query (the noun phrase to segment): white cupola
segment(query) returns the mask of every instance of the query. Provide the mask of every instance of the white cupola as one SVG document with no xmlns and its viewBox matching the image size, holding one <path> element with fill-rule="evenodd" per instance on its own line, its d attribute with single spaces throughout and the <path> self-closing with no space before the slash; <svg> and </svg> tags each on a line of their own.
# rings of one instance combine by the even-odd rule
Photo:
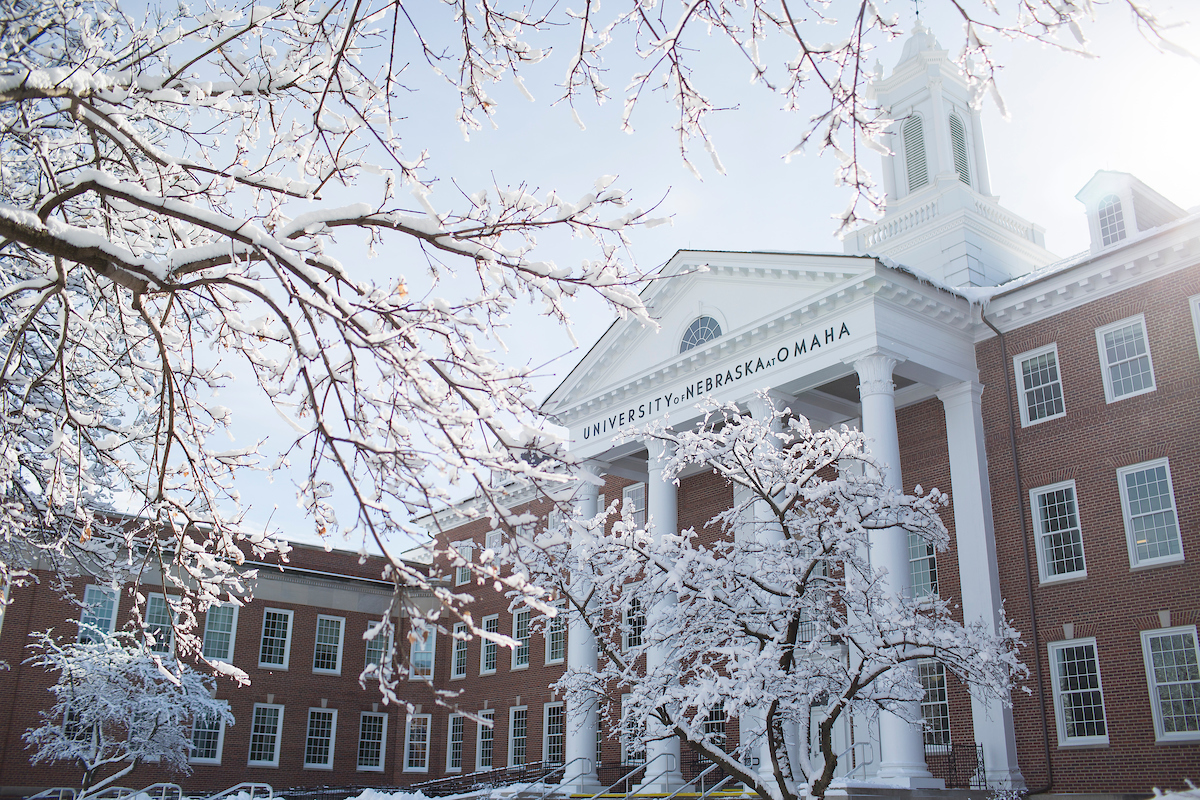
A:
<svg viewBox="0 0 1200 800">
<path fill-rule="evenodd" d="M 918 24 L 905 44 L 900 60 L 889 76 L 878 75 L 869 85 L 870 94 L 894 121 L 888 131 L 891 153 L 882 159 L 888 212 L 876 223 L 853 231 L 843 240 L 846 252 L 884 255 L 952 286 L 996 285 L 1057 259 L 1045 249 L 1043 229 L 1002 208 L 991 191 L 985 145 L 977 102 L 965 77 L 929 30 Z"/>
</svg>

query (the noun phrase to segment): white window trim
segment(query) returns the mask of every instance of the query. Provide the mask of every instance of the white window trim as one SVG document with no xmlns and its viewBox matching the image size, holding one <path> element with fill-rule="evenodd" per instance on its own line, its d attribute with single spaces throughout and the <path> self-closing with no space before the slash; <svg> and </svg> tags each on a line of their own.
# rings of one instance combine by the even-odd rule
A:
<svg viewBox="0 0 1200 800">
<path fill-rule="evenodd" d="M 647 524 L 649 517 L 648 511 L 649 497 L 648 486 L 643 482 L 637 482 L 622 488 L 622 511 L 631 494 L 640 488 L 641 492 L 642 505 L 640 512 L 643 518 L 643 525 Z M 639 512 L 635 502 L 633 511 L 634 519 Z"/>
<path fill-rule="evenodd" d="M 514 724 L 517 711 L 525 711 L 525 758 L 523 763 L 527 765 L 531 763 L 530 759 L 529 744 L 529 717 L 527 705 L 509 706 L 508 749 L 508 756 L 507 763 L 509 768 L 515 768 L 519 766 L 515 762 L 515 750 L 516 738 L 514 735 Z M 494 762 L 494 750 L 493 752 L 493 764 Z"/>
<path fill-rule="evenodd" d="M 274 758 L 269 761 L 255 761 L 248 758 L 247 766 L 270 767 L 278 767 L 282 745 L 282 735 L 285 709 L 283 705 L 260 703 L 254 703 L 251 718 L 250 744 L 251 752 L 253 747 L 253 724 L 254 712 L 260 708 L 275 708 L 279 710 L 275 735 Z"/>
<path fill-rule="evenodd" d="M 363 772 L 384 772 L 386 763 L 388 722 L 389 715 L 381 712 L 360 712 L 359 731 L 359 744 L 355 751 L 356 771 Z M 361 749 L 362 723 L 365 717 L 375 717 L 382 718 L 383 723 L 382 727 L 380 745 L 380 762 L 378 766 L 364 766 L 358 765 L 359 750 Z"/>
<path fill-rule="evenodd" d="M 467 675 L 467 665 L 469 658 L 469 642 L 465 639 L 458 638 L 457 634 L 463 634 L 467 633 L 466 623 L 460 622 L 454 624 L 452 630 L 450 668 L 450 680 L 464 679 Z M 463 653 L 463 667 L 461 672 L 457 671 L 459 651 Z"/>
<path fill-rule="evenodd" d="M 1192 315 L 1194 331 L 1196 339 L 1198 355 L 1200 355 L 1200 295 L 1196 295 L 1189 298 L 1189 303 Z"/>
<path fill-rule="evenodd" d="M 1117 479 L 1126 536 L 1126 540 L 1131 569 L 1139 569 L 1182 562 L 1184 558 L 1182 543 L 1182 530 L 1179 524 L 1178 506 L 1176 500 L 1168 457 L 1122 467 L 1117 470 Z M 1142 561 L 1138 560 L 1128 500 L 1124 479 L 1126 474 L 1143 470 L 1161 465 L 1165 468 L 1175 522 L 1176 535 L 1179 537 L 1180 551 L 1177 555 L 1170 555 Z"/>
<path fill-rule="evenodd" d="M 565 705 L 561 702 L 545 703 L 543 709 L 542 732 L 542 763 L 547 766 L 558 766 L 566 762 L 566 731 L 567 727 L 565 713 Z M 549 725 L 550 713 L 553 708 L 563 709 L 563 762 L 548 762 L 550 751 L 549 745 L 550 735 Z"/>
<path fill-rule="evenodd" d="M 429 773 L 429 768 L 432 732 L 432 714 L 409 714 L 406 720 L 406 726 L 403 756 L 403 772 L 410 773 Z M 422 717 L 427 722 L 426 729 L 425 754 L 424 761 L 426 767 L 409 767 L 409 757 L 411 742 L 412 724 L 414 720 Z"/>
<path fill-rule="evenodd" d="M 463 714 L 455 712 L 448 715 L 447 720 L 446 759 L 445 772 L 450 773 L 461 773 L 463 769 L 462 765 L 465 755 L 465 738 L 466 720 Z M 462 748 L 460 755 L 460 763 L 458 767 L 451 766 L 453 724 L 455 719 L 459 720 L 462 726 L 462 739 L 460 743 Z"/>
<path fill-rule="evenodd" d="M 1095 332 L 1106 402 L 1110 404 L 1155 391 L 1157 387 L 1153 362 L 1152 350 L 1149 339 L 1148 329 L 1145 322 L 1144 314 L 1138 314 L 1096 329 Z M 1146 355 L 1150 370 L 1151 385 L 1138 391 L 1114 397 L 1113 392 L 1112 380 L 1104 344 L 1104 335 L 1113 330 L 1127 326 L 1134 322 L 1140 322 L 1146 347 Z"/>
<path fill-rule="evenodd" d="M 1156 692 L 1157 687 L 1154 676 L 1154 670 L 1150 648 L 1150 639 L 1181 633 L 1191 633 L 1193 645 L 1198 650 L 1197 654 L 1200 658 L 1200 639 L 1197 635 L 1197 628 L 1194 624 L 1161 629 L 1145 630 L 1141 632 L 1141 639 L 1148 690 L 1155 730 L 1156 742 L 1190 742 L 1200 740 L 1200 731 L 1164 732 L 1161 714 L 1161 707 Z"/>
<path fill-rule="evenodd" d="M 1110 721 L 1104 696 L 1102 673 L 1099 664 L 1099 650 L 1095 637 L 1087 637 L 1048 643 L 1047 647 L 1051 672 L 1053 697 L 1058 741 L 1059 747 L 1068 748 L 1091 747 L 1107 747 L 1109 743 L 1109 732 Z M 1091 644 L 1096 661 L 1098 687 L 1105 718 L 1105 736 L 1078 737 L 1070 738 L 1066 736 L 1065 722 L 1062 705 L 1060 684 L 1058 678 L 1056 652 L 1061 649 Z"/>
<path fill-rule="evenodd" d="M 304 744 L 304 756 L 303 769 L 332 771 L 334 763 L 338 713 L 336 709 L 310 707 L 306 716 L 306 726 Z M 314 711 L 332 714 L 329 744 L 329 760 L 327 764 L 308 762 L 307 744 L 309 736 L 309 727 L 311 723 L 311 716 Z"/>
<path fill-rule="evenodd" d="M 646 610 L 644 606 L 640 608 L 639 612 L 643 619 L 643 623 L 641 636 L 642 640 L 641 644 L 631 646 L 629 642 L 629 628 L 631 617 L 631 608 L 627 606 L 622 611 L 622 623 L 621 643 L 622 651 L 627 651 L 634 647 L 640 647 L 645 644 L 647 624 L 647 619 Z M 640 602 L 639 598 L 633 598 L 630 600 L 636 599 Z"/>
<path fill-rule="evenodd" d="M 1057 342 L 1053 344 L 1027 351 L 1018 355 L 1013 358 L 1013 367 L 1019 405 L 1021 423 L 1022 429 L 1066 416 L 1065 389 L 1062 382 L 1062 363 L 1057 350 Z M 1029 420 L 1028 401 L 1024 387 L 1022 363 L 1047 353 L 1053 353 L 1058 374 L 1058 381 L 1063 401 L 1063 411 L 1057 414 L 1040 418 L 1032 421 Z"/>
<path fill-rule="evenodd" d="M 428 675 L 416 675 L 415 655 L 417 651 L 418 642 L 414 640 L 410 643 L 409 666 L 409 679 L 420 681 L 432 681 L 435 675 L 436 655 L 436 629 L 431 626 L 425 629 L 426 639 L 429 642 L 430 666 Z"/>
<path fill-rule="evenodd" d="M 145 608 L 146 612 L 142 620 L 148 627 L 149 623 L 147 617 L 149 613 L 149 606 L 151 599 L 161 599 L 171 619 L 167 634 L 168 638 L 167 647 L 165 651 L 150 650 L 157 655 L 173 656 L 175 652 L 175 634 L 174 629 L 178 620 L 178 616 L 170 601 L 172 597 L 159 593 L 152 593 L 147 595 Z"/>
<path fill-rule="evenodd" d="M 452 547 L 458 555 L 465 559 L 469 564 L 473 558 L 476 545 L 473 540 L 464 540 L 453 544 Z M 453 567 L 454 573 L 454 585 L 458 586 L 470 584 L 472 576 L 469 566 Z"/>
<path fill-rule="evenodd" d="M 559 613 L 553 618 L 545 620 L 544 641 L 545 665 L 556 665 L 565 663 L 568 644 L 568 631 L 567 627 L 568 621 L 568 606 L 566 600 L 560 600 L 553 604 Z M 561 625 L 561 632 L 563 639 L 562 658 L 552 658 L 552 638 L 555 623 Z"/>
<path fill-rule="evenodd" d="M 392 649 L 393 649 L 392 632 L 390 629 L 385 635 L 382 630 L 378 631 L 374 639 L 369 639 L 365 637 L 375 625 L 373 623 L 368 625 L 367 631 L 364 635 L 364 642 L 366 646 L 364 652 L 364 666 L 369 666 L 375 663 L 370 660 L 370 651 L 372 643 L 380 639 L 384 639 L 384 648 L 379 665 L 381 666 L 390 662 L 393 656 Z"/>
<path fill-rule="evenodd" d="M 262 669 L 277 670 L 287 670 L 290 662 L 290 650 L 294 629 L 294 611 L 268 607 L 264 609 L 258 652 L 258 667 Z M 288 619 L 288 625 L 284 648 L 284 655 L 282 664 L 276 664 L 262 661 L 262 642 L 265 631 L 266 622 L 268 613 L 285 614 Z"/>
<path fill-rule="evenodd" d="M 101 630 L 97 627 L 89 625 L 88 627 L 106 635 L 110 635 L 114 632 L 116 619 L 119 609 L 120 596 L 113 588 L 96 585 L 89 585 L 85 588 L 83 606 L 80 611 L 79 630 L 80 641 L 82 641 L 84 630 L 83 616 L 97 601 L 88 601 L 88 594 L 93 591 L 102 593 L 113 600 L 113 610 L 108 619 L 107 630 Z"/>
<path fill-rule="evenodd" d="M 1086 548 L 1083 548 L 1082 537 L 1083 526 L 1078 493 L 1074 479 L 1031 489 L 1029 499 L 1033 526 L 1035 533 L 1035 543 L 1040 584 L 1055 584 L 1079 580 L 1087 577 Z M 1049 575 L 1046 566 L 1042 524 L 1038 500 L 1038 496 L 1069 487 L 1073 491 L 1076 516 L 1079 526 L 1083 552 L 1084 569 L 1060 575 Z"/>
<path fill-rule="evenodd" d="M 205 657 L 207 661 L 214 661 L 228 663 L 232 663 L 238 625 L 239 613 L 239 605 L 232 603 L 213 604 L 206 613 L 205 622 L 204 638 L 201 643 L 201 651 L 203 654 L 204 646 L 204 641 L 207 639 L 209 614 L 213 608 L 231 608 L 233 612 L 231 623 L 230 638 L 227 655 L 225 658 Z"/>
<path fill-rule="evenodd" d="M 528 669 L 532 660 L 532 615 L 529 608 L 515 610 L 512 616 L 512 637 L 518 644 L 512 648 L 510 659 L 510 671 L 515 671 Z M 519 664 L 517 660 L 521 641 L 517 634 L 517 624 L 518 616 L 523 614 L 526 618 L 525 657 L 525 663 Z"/>
<path fill-rule="evenodd" d="M 631 761 L 630 751 L 633 749 L 628 720 L 628 707 L 632 705 L 631 695 L 627 693 L 621 695 L 621 713 L 619 721 L 620 751 L 620 764 L 624 766 L 646 764 L 649 757 L 648 747 L 643 743 L 639 749 L 643 754 L 641 760 Z"/>
<path fill-rule="evenodd" d="M 219 716 L 219 726 L 216 749 L 217 753 L 216 758 L 200 758 L 189 755 L 188 762 L 192 764 L 209 765 L 221 765 L 223 751 L 225 727 L 225 720 L 224 716 Z M 190 740 L 189 745 L 194 744 L 195 724 L 193 720 L 192 733 Z"/>
<path fill-rule="evenodd" d="M 497 672 L 498 664 L 498 649 L 499 645 L 495 642 L 480 636 L 481 646 L 480 669 L 480 675 L 491 675 Z M 486 657 L 490 645 L 496 655 L 496 659 L 497 668 L 486 669 Z M 482 618 L 480 630 L 486 630 L 488 621 L 493 620 L 497 620 L 497 633 L 498 631 L 498 615 L 493 614 Z"/>
<path fill-rule="evenodd" d="M 317 626 L 314 630 L 313 673 L 329 675 L 340 675 L 342 666 L 344 649 L 344 639 L 346 627 L 346 618 L 337 616 L 318 614 L 317 619 Z M 339 625 L 339 631 L 337 647 L 336 666 L 333 670 L 316 668 L 317 649 L 316 632 L 322 619 L 337 621 Z"/>
<path fill-rule="evenodd" d="M 491 720 L 492 726 L 485 725 L 481 722 L 477 722 L 476 751 L 476 772 L 495 769 L 495 717 L 493 709 L 486 709 L 477 713 L 481 719 Z M 481 763 L 483 749 L 482 745 L 483 739 L 483 731 L 490 728 L 492 735 L 492 765 L 486 766 Z"/>
</svg>

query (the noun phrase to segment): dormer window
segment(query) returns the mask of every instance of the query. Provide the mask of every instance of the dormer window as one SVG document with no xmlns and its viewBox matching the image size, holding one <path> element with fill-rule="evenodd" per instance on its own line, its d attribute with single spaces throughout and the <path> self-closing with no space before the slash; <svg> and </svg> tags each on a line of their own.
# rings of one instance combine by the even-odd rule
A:
<svg viewBox="0 0 1200 800">
<path fill-rule="evenodd" d="M 955 170 L 960 181 L 970 187 L 971 183 L 965 127 L 960 117 L 956 114 L 950 114 L 949 125 Z"/>
<path fill-rule="evenodd" d="M 1102 200 L 1098 209 L 1102 246 L 1106 246 L 1118 242 L 1126 237 L 1124 218 L 1120 199 L 1115 195 L 1109 195 Z"/>
<path fill-rule="evenodd" d="M 717 338 L 722 335 L 721 327 L 717 320 L 710 316 L 700 316 L 690 324 L 684 333 L 680 345 L 679 353 L 683 353 Z"/>
<path fill-rule="evenodd" d="M 914 115 L 902 126 L 902 135 L 905 153 L 908 184 L 908 189 L 910 193 L 928 184 L 928 171 L 923 131 L 923 123 L 919 116 Z"/>
</svg>

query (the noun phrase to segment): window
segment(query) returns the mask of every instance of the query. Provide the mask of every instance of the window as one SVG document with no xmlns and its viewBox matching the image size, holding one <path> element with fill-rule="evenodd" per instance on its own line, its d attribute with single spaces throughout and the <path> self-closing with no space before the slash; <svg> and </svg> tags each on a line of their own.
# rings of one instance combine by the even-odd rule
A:
<svg viewBox="0 0 1200 800">
<path fill-rule="evenodd" d="M 596 731 L 595 765 L 598 769 L 603 764 L 603 729 L 598 724 Z"/>
<path fill-rule="evenodd" d="M 1126 238 L 1126 233 L 1120 199 L 1115 195 L 1109 195 L 1100 202 L 1098 209 L 1098 215 L 1100 227 L 1102 246 L 1107 246 Z"/>
<path fill-rule="evenodd" d="M 717 703 L 708 713 L 703 724 L 703 732 L 712 744 L 719 748 L 724 749 L 727 740 L 726 727 L 726 714 L 723 700 Z"/>
<path fill-rule="evenodd" d="M 211 661 L 232 661 L 238 612 L 238 606 L 230 605 L 210 606 L 206 613 L 202 656 Z"/>
<path fill-rule="evenodd" d="M 459 556 L 467 563 L 463 565 L 455 567 L 454 583 L 457 586 L 466 584 L 471 582 L 471 570 L 469 564 L 471 562 L 474 548 L 474 542 L 461 542 L 454 545 L 454 548 Z"/>
<path fill-rule="evenodd" d="M 510 707 L 509 736 L 509 767 L 525 766 L 527 759 L 528 707 Z"/>
<path fill-rule="evenodd" d="M 317 619 L 316 640 L 314 652 L 313 671 L 317 673 L 340 674 L 344 624 L 344 618 L 318 615 Z"/>
<path fill-rule="evenodd" d="M 956 114 L 952 113 L 949 118 L 949 126 L 951 138 L 952 151 L 955 170 L 960 181 L 969 186 L 971 185 L 966 135 L 964 125 L 960 117 Z"/>
<path fill-rule="evenodd" d="M 639 647 L 643 644 L 643 640 L 646 623 L 646 618 L 639 598 L 631 598 L 625 610 L 624 643 L 624 649 Z"/>
<path fill-rule="evenodd" d="M 453 628 L 452 663 L 451 678 L 462 678 L 466 676 L 468 643 L 466 639 L 467 627 L 465 623 L 460 622 L 455 624 Z"/>
<path fill-rule="evenodd" d="M 547 622 L 546 635 L 546 652 L 545 661 L 546 665 L 563 663 L 565 659 L 566 647 L 567 619 L 567 604 L 565 600 L 561 600 L 554 604 L 557 611 L 555 616 Z"/>
<path fill-rule="evenodd" d="M 503 531 L 498 530 L 494 530 L 487 533 L 485 540 L 486 549 L 491 550 L 493 554 L 498 555 L 504 543 L 503 536 Z"/>
<path fill-rule="evenodd" d="M 1200 662 L 1198 658 L 1196 625 L 1177 628 L 1143 631 L 1141 635 L 1157 741 L 1200 740 Z"/>
<path fill-rule="evenodd" d="M 405 749 L 406 756 L 404 772 L 428 772 L 428 756 L 431 715 L 427 714 L 409 715 L 406 734 Z"/>
<path fill-rule="evenodd" d="M 357 770 L 362 771 L 383 771 L 388 716 L 382 713 L 368 712 L 362 712 L 360 716 L 360 728 L 357 761 Z"/>
<path fill-rule="evenodd" d="M 515 670 L 528 667 L 530 662 L 530 609 L 522 609 L 515 612 L 513 616 L 513 637 L 517 642 L 517 646 L 513 649 L 511 668 Z"/>
<path fill-rule="evenodd" d="M 170 654 L 173 650 L 174 616 L 166 598 L 160 594 L 152 594 L 147 597 L 144 622 L 151 652 L 159 654 Z"/>
<path fill-rule="evenodd" d="M 287 669 L 290 654 L 292 611 L 267 608 L 264 613 L 259 661 L 259 667 Z"/>
<path fill-rule="evenodd" d="M 647 520 L 646 509 L 646 486 L 643 482 L 624 487 L 622 494 L 623 504 L 632 510 L 632 519 L 635 525 L 644 529 Z"/>
<path fill-rule="evenodd" d="M 1061 483 L 1034 489 L 1030 494 L 1035 529 L 1040 578 L 1042 583 L 1069 578 L 1086 577 L 1081 530 L 1076 504 L 1075 481 L 1067 481 Z"/>
<path fill-rule="evenodd" d="M 1193 321 L 1193 325 L 1197 343 L 1198 352 L 1200 352 L 1200 295 L 1190 297 L 1189 302 Z"/>
<path fill-rule="evenodd" d="M 920 116 L 912 115 L 903 126 L 901 130 L 905 154 L 906 170 L 908 182 L 908 189 L 910 193 L 928 184 L 928 176 L 923 131 L 923 124 Z"/>
<path fill-rule="evenodd" d="M 414 629 L 411 633 L 412 640 L 410 652 L 410 679 L 416 679 L 427 680 L 433 678 L 434 662 L 434 653 L 436 632 L 431 629 Z"/>
<path fill-rule="evenodd" d="M 496 673 L 497 659 L 498 644 L 493 640 L 482 638 L 480 675 Z M 498 615 L 493 615 L 482 619 L 483 630 L 485 634 L 498 634 Z"/>
<path fill-rule="evenodd" d="M 621 764 L 627 765 L 645 764 L 647 756 L 645 741 L 645 722 L 634 717 L 630 695 L 626 694 L 622 696 L 621 743 Z"/>
<path fill-rule="evenodd" d="M 561 509 L 555 507 L 548 513 L 547 522 L 547 529 L 550 530 L 560 527 L 564 521 L 564 515 Z"/>
<path fill-rule="evenodd" d="M 921 711 L 924 723 L 924 745 L 929 746 L 944 746 L 950 744 L 949 709 L 945 668 L 941 662 L 934 659 L 923 659 L 916 662 L 918 675 L 923 691 L 921 703 Z"/>
<path fill-rule="evenodd" d="M 220 714 L 215 715 L 203 715 L 196 717 L 193 721 L 191 740 L 191 752 L 189 760 L 192 763 L 220 765 L 223 744 L 224 720 Z"/>
<path fill-rule="evenodd" d="M 1162 459 L 1123 468 L 1117 471 L 1130 556 L 1131 566 L 1138 567 L 1181 561 L 1183 557 L 1168 459 Z"/>
<path fill-rule="evenodd" d="M 333 769 L 333 753 L 337 711 L 330 709 L 309 708 L 304 763 L 304 768 Z"/>
<path fill-rule="evenodd" d="M 711 316 L 700 316 L 689 324 L 682 337 L 678 353 L 683 353 L 722 336 L 722 332 L 719 322 Z"/>
<path fill-rule="evenodd" d="M 375 628 L 375 635 L 367 640 L 365 663 L 369 666 L 373 665 L 381 667 L 392 659 L 392 636 L 390 631 L 385 635 L 381 629 Z"/>
<path fill-rule="evenodd" d="M 543 762 L 547 765 L 560 765 L 565 763 L 565 735 L 566 729 L 564 707 L 562 703 L 553 703 L 544 705 L 544 735 Z"/>
<path fill-rule="evenodd" d="M 1144 317 L 1139 315 L 1096 330 L 1106 399 L 1108 403 L 1153 391 L 1155 387 L 1151 357 L 1145 333 Z"/>
<path fill-rule="evenodd" d="M 494 726 L 494 711 L 489 710 L 479 712 L 480 721 L 477 725 L 477 747 L 476 752 L 477 756 L 476 771 L 491 770 L 493 766 Z"/>
<path fill-rule="evenodd" d="M 464 718 L 462 714 L 454 713 L 449 715 L 448 730 L 447 765 L 446 772 L 460 772 L 462 767 L 464 736 Z"/>
<path fill-rule="evenodd" d="M 279 705 L 256 704 L 253 710 L 249 758 L 248 762 L 249 766 L 279 766 L 279 741 L 284 707 Z"/>
<path fill-rule="evenodd" d="M 1058 364 L 1057 344 L 1037 351 L 1033 351 L 1016 356 L 1014 362 L 1017 382 L 1019 386 L 1018 397 L 1023 427 L 1064 416 L 1065 408 Z"/>
<path fill-rule="evenodd" d="M 1053 687 L 1059 746 L 1108 745 L 1108 737 L 1095 639 L 1089 638 L 1050 643 L 1048 647 L 1053 676 Z"/>
<path fill-rule="evenodd" d="M 908 532 L 907 537 L 908 541 L 910 582 L 913 598 L 920 598 L 938 595 L 938 579 L 935 548 L 932 544 L 916 533 Z"/>
<path fill-rule="evenodd" d="M 84 602 L 79 624 L 79 638 L 81 642 L 97 641 L 104 635 L 110 634 L 114 631 L 117 606 L 117 596 L 114 589 L 90 585 L 85 588 Z"/>
</svg>

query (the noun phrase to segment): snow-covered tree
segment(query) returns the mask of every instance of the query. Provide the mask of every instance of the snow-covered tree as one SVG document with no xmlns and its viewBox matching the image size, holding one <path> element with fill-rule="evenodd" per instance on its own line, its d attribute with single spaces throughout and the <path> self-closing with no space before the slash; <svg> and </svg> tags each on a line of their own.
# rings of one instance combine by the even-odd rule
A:
<svg viewBox="0 0 1200 800">
<path fill-rule="evenodd" d="M 185 774 L 190 773 L 189 759 L 194 721 L 211 726 L 235 722 L 225 702 L 212 698 L 214 679 L 185 666 L 171 671 L 164 670 L 161 660 L 128 634 L 106 635 L 94 632 L 82 641 L 63 643 L 48 633 L 38 635 L 31 646 L 37 653 L 28 661 L 58 676 L 50 690 L 56 703 L 41 715 L 41 725 L 26 732 L 23 738 L 33 753 L 31 762 L 65 762 L 82 768 L 81 788 L 85 794 L 114 784 L 144 761 L 155 761 L 167 769 Z"/>
<path fill-rule="evenodd" d="M 955 622 L 950 604 L 938 597 L 902 598 L 890 590 L 886 571 L 871 568 L 869 534 L 917 535 L 942 550 L 949 536 L 938 514 L 946 497 L 935 490 L 908 496 L 887 486 L 859 431 L 811 429 L 806 419 L 776 408 L 767 420 L 743 416 L 735 405 L 711 404 L 697 429 L 675 432 L 657 423 L 640 435 L 671 444 L 664 474 L 672 480 L 696 464 L 715 471 L 733 485 L 734 504 L 710 522 L 721 534 L 707 546 L 695 530 L 655 536 L 653 518 L 641 529 L 626 508 L 605 533 L 605 522 L 617 504 L 593 520 L 572 520 L 521 546 L 515 556 L 534 581 L 561 594 L 594 632 L 602 652 L 598 670 L 568 671 L 557 685 L 573 703 L 610 695 L 612 685 L 625 694 L 623 727 L 628 731 L 667 731 L 767 798 L 823 797 L 835 773 L 834 726 L 852 714 L 861 721 L 885 710 L 904 715 L 923 692 L 913 662 L 935 658 L 979 695 L 1007 701 L 1010 686 L 1026 672 L 1017 655 L 1019 635 L 1004 622 L 997 636 L 983 620 Z M 788 750 L 789 729 L 807 731 L 815 709 L 820 757 L 810 758 L 805 746 Z M 715 713 L 740 720 L 740 747 L 725 753 L 723 736 L 709 724 Z M 772 761 L 755 769 L 747 755 L 759 752 L 765 735 Z"/>
</svg>

